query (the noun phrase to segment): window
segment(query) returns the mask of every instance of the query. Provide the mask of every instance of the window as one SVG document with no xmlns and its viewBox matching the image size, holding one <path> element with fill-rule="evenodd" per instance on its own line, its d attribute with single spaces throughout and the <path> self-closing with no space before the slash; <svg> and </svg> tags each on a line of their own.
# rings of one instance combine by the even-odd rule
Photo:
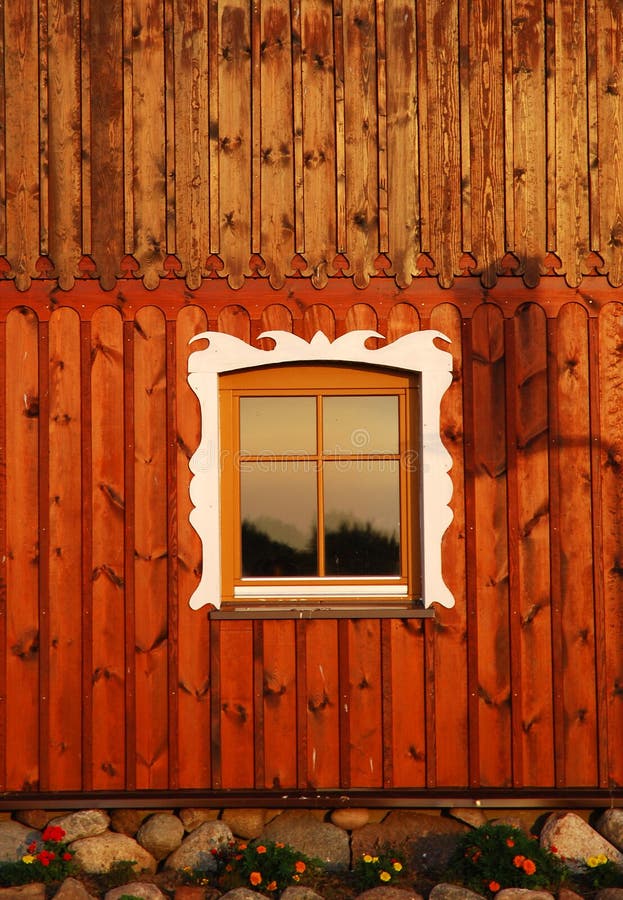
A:
<svg viewBox="0 0 623 900">
<path fill-rule="evenodd" d="M 193 339 L 209 339 L 209 348 L 190 354 L 188 378 L 202 405 L 202 441 L 191 462 L 192 523 L 203 540 L 204 566 L 201 582 L 190 603 L 195 609 L 208 603 L 228 610 L 321 613 L 336 609 L 401 615 L 406 609 L 438 602 L 450 607 L 454 601 L 441 576 L 441 538 L 452 517 L 446 503 L 450 500 L 449 457 L 439 438 L 439 400 L 450 382 L 450 355 L 433 344 L 434 332 L 414 333 L 373 351 L 364 345 L 371 332 L 352 332 L 331 343 L 321 333 L 308 343 L 288 333 L 272 332 L 275 348 L 265 352 L 223 333 L 205 333 Z"/>
</svg>

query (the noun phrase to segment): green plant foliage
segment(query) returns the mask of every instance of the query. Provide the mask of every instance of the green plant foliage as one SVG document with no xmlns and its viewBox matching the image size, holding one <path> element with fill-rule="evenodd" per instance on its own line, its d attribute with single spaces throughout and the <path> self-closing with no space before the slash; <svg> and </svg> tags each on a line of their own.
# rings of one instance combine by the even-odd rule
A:
<svg viewBox="0 0 623 900">
<path fill-rule="evenodd" d="M 104 893 L 112 889 L 137 880 L 137 874 L 135 870 L 136 860 L 119 860 L 113 864 L 107 872 L 89 874 L 89 880 L 94 886 L 97 891 Z"/>
<path fill-rule="evenodd" d="M 535 838 L 512 826 L 487 824 L 462 836 L 449 862 L 449 874 L 452 879 L 481 894 L 491 896 L 501 889 L 512 887 L 532 889 L 556 889 L 567 876 L 566 867 L 554 853 L 541 847 Z"/>
<path fill-rule="evenodd" d="M 353 880 L 358 890 L 363 891 L 371 888 L 389 884 L 404 877 L 404 858 L 402 854 L 389 848 L 385 848 L 377 854 L 365 853 L 356 861 L 353 867 Z"/>
<path fill-rule="evenodd" d="M 585 893 L 608 888 L 623 888 L 623 869 L 603 854 L 596 856 L 591 856 L 586 859 L 581 871 L 574 878 L 580 890 Z"/>
</svg>

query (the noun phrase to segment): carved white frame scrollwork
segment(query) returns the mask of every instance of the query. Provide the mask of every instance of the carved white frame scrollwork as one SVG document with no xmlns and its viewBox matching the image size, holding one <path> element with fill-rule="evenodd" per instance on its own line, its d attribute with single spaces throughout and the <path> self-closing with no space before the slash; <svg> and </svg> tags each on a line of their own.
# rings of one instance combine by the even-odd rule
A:
<svg viewBox="0 0 623 900">
<path fill-rule="evenodd" d="M 203 332 L 193 337 L 190 341 L 209 340 L 209 347 L 190 353 L 188 363 L 188 381 L 199 400 L 201 411 L 201 441 L 190 461 L 192 475 L 190 495 L 193 507 L 189 519 L 203 543 L 203 568 L 200 583 L 190 599 L 190 607 L 197 609 L 209 604 L 220 609 L 221 599 L 220 445 L 218 383 L 219 375 L 231 371 L 300 362 L 336 362 L 397 369 L 420 374 L 422 403 L 421 420 L 422 483 L 421 488 L 422 578 L 422 597 L 425 608 L 436 602 L 446 607 L 454 607 L 454 598 L 442 577 L 441 550 L 442 537 L 453 518 L 448 505 L 452 495 L 452 482 L 448 474 L 451 467 L 451 457 L 441 442 L 439 425 L 441 400 L 452 380 L 452 355 L 433 344 L 436 337 L 448 342 L 448 338 L 436 330 L 410 333 L 377 349 L 368 349 L 365 345 L 369 338 L 384 338 L 376 332 L 359 330 L 346 333 L 332 342 L 321 332 L 316 333 L 310 342 L 284 331 L 267 331 L 259 337 L 272 339 L 276 345 L 270 350 L 262 350 L 228 334 L 217 332 Z"/>
</svg>

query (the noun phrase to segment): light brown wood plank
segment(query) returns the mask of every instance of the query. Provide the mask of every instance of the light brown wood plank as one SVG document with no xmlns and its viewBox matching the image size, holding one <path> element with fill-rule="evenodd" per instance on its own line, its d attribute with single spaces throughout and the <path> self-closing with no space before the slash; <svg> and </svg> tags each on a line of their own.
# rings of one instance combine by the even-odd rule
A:
<svg viewBox="0 0 623 900">
<path fill-rule="evenodd" d="M 340 737 L 339 724 L 340 699 L 338 665 L 338 627 L 336 621 L 318 620 L 305 622 L 306 674 L 306 733 L 307 755 L 307 787 L 314 788 L 331 787 L 339 784 Z"/>
<path fill-rule="evenodd" d="M 265 788 L 278 790 L 297 787 L 297 730 L 296 707 L 297 693 L 295 643 L 295 621 L 269 621 L 262 622 L 263 642 L 262 675 L 263 731 L 264 751 L 263 784 Z"/>
<path fill-rule="evenodd" d="M 294 141 L 292 111 L 293 96 L 292 73 L 291 19 L 288 5 L 272 0 L 265 0 L 261 7 L 261 54 L 259 70 L 261 82 L 261 106 L 262 110 L 260 144 L 261 206 L 261 255 L 265 259 L 271 286 L 277 288 L 282 286 L 295 250 L 294 185 Z M 260 198 L 254 198 L 256 204 Z"/>
<path fill-rule="evenodd" d="M 48 251 L 54 263 L 61 288 L 65 290 L 72 288 L 82 250 L 82 191 L 81 88 L 81 45 L 80 41 L 81 13 L 79 0 L 47 0 L 48 9 L 47 96 L 47 129 L 48 141 L 47 160 L 43 164 L 49 171 L 49 232 Z"/>
<path fill-rule="evenodd" d="M 164 317 L 158 308 L 145 307 L 137 313 L 135 324 L 134 355 L 134 514 L 135 518 L 134 551 L 135 667 L 137 787 L 150 788 L 165 788 L 168 780 L 167 716 L 168 685 L 167 676 L 168 633 L 167 628 L 167 569 L 166 408 L 165 329 Z"/>
</svg>

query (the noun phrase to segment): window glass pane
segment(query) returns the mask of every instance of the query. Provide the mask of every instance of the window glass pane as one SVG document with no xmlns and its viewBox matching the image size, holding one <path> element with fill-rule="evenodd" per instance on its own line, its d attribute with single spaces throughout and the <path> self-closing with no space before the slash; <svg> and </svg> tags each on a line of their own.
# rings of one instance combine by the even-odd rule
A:
<svg viewBox="0 0 623 900">
<path fill-rule="evenodd" d="M 362 454 L 399 453 L 399 443 L 398 396 L 346 396 L 324 397 L 323 402 L 323 436 L 324 452 L 328 454 Z"/>
<path fill-rule="evenodd" d="M 317 574 L 316 542 L 317 538 L 317 467 L 306 461 L 264 461 L 255 463 L 243 462 L 241 470 L 242 568 L 242 577 L 273 577 Z"/>
<path fill-rule="evenodd" d="M 386 576 L 400 574 L 400 509 L 399 464 L 397 460 L 351 460 L 324 463 L 325 567 L 326 575 L 365 576 L 381 575 Z"/>
<path fill-rule="evenodd" d="M 316 452 L 316 401 L 314 397 L 240 397 L 240 449 L 243 454 L 257 455 L 312 454 Z"/>
</svg>

